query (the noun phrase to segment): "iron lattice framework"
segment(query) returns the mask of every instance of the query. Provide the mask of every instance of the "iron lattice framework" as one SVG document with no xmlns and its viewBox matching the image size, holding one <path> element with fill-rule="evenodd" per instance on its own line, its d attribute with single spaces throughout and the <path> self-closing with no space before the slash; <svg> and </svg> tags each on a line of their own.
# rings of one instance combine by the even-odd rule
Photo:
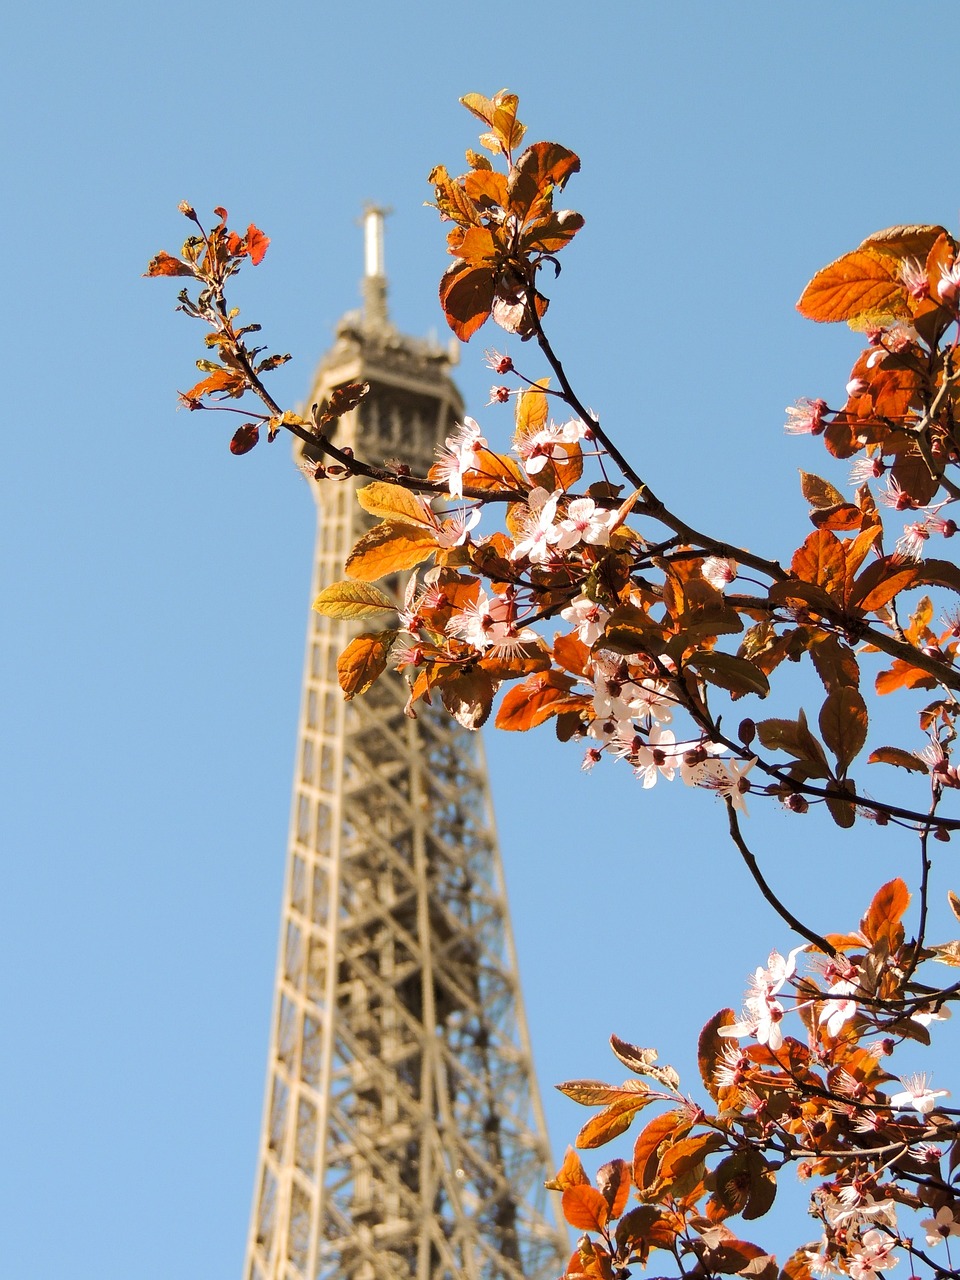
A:
<svg viewBox="0 0 960 1280">
<path fill-rule="evenodd" d="M 363 697 L 345 704 L 337 682 L 336 658 L 352 634 L 348 624 L 314 616 L 308 642 L 263 1129 L 245 1272 L 246 1280 L 546 1280 L 562 1270 L 564 1239 L 544 1203 L 543 1183 L 550 1158 L 527 1039 L 480 740 L 428 706 L 408 719 L 402 679 L 382 679 Z M 318 369 L 314 400 L 349 381 L 370 381 L 370 396 L 339 424 L 337 441 L 375 459 L 400 456 L 416 469 L 428 467 L 462 407 L 440 347 L 399 337 L 386 320 L 381 213 L 368 211 L 364 314 L 341 321 L 335 346 Z M 345 556 L 364 525 L 349 482 L 312 486 L 319 505 L 315 589 L 341 578 Z"/>
</svg>

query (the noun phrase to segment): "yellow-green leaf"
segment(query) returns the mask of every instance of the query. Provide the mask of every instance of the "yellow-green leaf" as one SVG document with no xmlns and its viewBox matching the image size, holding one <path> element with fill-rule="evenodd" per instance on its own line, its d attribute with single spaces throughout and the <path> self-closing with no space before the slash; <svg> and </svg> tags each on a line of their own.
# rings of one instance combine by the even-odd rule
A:
<svg viewBox="0 0 960 1280">
<path fill-rule="evenodd" d="M 313 609 L 324 616 L 341 619 L 357 619 L 374 615 L 381 612 L 395 610 L 395 606 L 384 593 L 374 586 L 365 582 L 341 581 L 323 589 L 314 602 Z"/>
</svg>

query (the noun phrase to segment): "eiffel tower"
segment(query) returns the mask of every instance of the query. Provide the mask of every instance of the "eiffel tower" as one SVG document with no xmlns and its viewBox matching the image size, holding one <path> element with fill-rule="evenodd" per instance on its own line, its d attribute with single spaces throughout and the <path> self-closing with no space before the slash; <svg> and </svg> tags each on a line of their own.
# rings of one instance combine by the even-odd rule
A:
<svg viewBox="0 0 960 1280">
<path fill-rule="evenodd" d="M 550 1156 L 528 1042 L 480 738 L 422 703 L 414 720 L 404 715 L 405 687 L 400 677 L 382 679 L 365 695 L 345 704 L 337 682 L 336 657 L 358 627 L 314 615 L 309 626 L 261 1144 L 244 1276 L 251 1280 L 552 1280 L 564 1267 L 565 1239 L 542 1191 Z M 456 353 L 398 334 L 388 320 L 383 254 L 383 209 L 365 211 L 364 307 L 340 321 L 334 346 L 317 368 L 311 404 L 347 382 L 368 381 L 371 394 L 338 424 L 336 442 L 376 461 L 397 457 L 422 474 L 463 407 L 448 371 Z M 350 481 L 312 484 L 318 507 L 314 591 L 342 577 L 344 559 L 365 525 Z"/>
</svg>

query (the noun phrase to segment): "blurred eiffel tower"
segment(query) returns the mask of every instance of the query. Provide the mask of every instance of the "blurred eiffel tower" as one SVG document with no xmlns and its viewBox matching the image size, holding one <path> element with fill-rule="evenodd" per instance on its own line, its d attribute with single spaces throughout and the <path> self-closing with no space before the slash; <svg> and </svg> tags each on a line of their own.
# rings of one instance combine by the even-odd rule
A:
<svg viewBox="0 0 960 1280">
<path fill-rule="evenodd" d="M 365 695 L 345 704 L 337 682 L 336 658 L 358 626 L 313 615 L 309 627 L 261 1145 L 244 1280 L 552 1280 L 563 1268 L 565 1241 L 542 1191 L 550 1156 L 526 1031 L 480 738 L 421 702 L 416 720 L 404 716 L 405 686 L 400 677 L 382 679 Z M 383 255 L 383 209 L 366 210 L 364 307 L 340 322 L 334 347 L 321 361 L 311 395 L 312 404 L 347 382 L 368 381 L 372 390 L 361 406 L 340 420 L 335 441 L 374 461 L 398 457 L 423 474 L 463 407 L 448 371 L 455 352 L 398 334 L 388 320 Z M 311 485 L 318 507 L 314 591 L 340 578 L 345 557 L 364 527 L 351 482 Z"/>
</svg>

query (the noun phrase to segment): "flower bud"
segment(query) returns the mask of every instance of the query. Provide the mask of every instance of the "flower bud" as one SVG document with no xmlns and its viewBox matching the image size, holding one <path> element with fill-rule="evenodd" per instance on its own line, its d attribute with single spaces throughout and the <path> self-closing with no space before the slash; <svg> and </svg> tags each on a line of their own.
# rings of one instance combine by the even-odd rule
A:
<svg viewBox="0 0 960 1280">
<path fill-rule="evenodd" d="M 738 736 L 741 743 L 745 746 L 749 746 L 752 742 L 756 733 L 756 724 L 751 718 L 744 718 L 740 723 L 738 730 Z"/>
</svg>

